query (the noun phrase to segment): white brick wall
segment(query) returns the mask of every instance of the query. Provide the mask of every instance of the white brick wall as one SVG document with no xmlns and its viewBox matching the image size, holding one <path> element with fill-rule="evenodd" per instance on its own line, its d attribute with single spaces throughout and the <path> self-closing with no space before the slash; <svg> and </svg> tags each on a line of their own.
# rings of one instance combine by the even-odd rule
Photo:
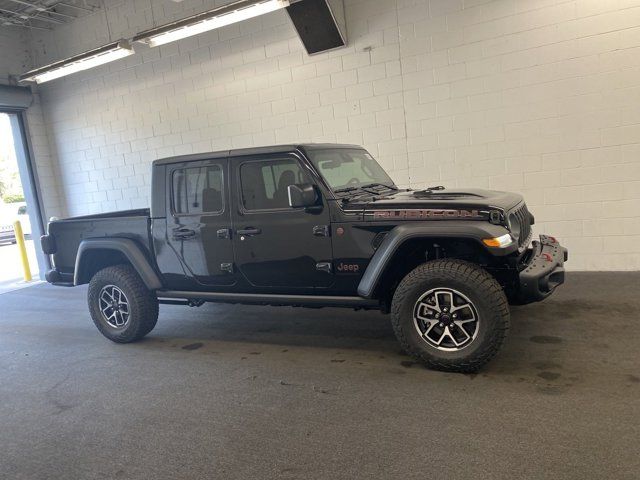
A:
<svg viewBox="0 0 640 480">
<path fill-rule="evenodd" d="M 349 47 L 313 57 L 307 56 L 285 14 L 280 12 L 158 48 L 138 47 L 138 54 L 121 61 L 41 86 L 42 104 L 68 215 L 148 205 L 151 160 L 170 155 L 275 143 L 313 141 L 364 143 L 400 184 L 418 187 L 428 185 L 475 186 L 523 192 L 538 221 L 536 230 L 557 235 L 571 250 L 569 268 L 583 270 L 640 270 L 640 0 L 345 0 Z M 82 51 L 157 24 L 211 7 L 214 1 L 161 2 L 108 0 L 104 10 L 49 33 L 33 32 L 32 51 L 36 65 Z"/>
<path fill-rule="evenodd" d="M 64 211 L 61 201 L 60 191 L 62 190 L 60 182 L 60 176 L 58 171 L 56 162 L 52 159 L 47 130 L 42 111 L 40 98 L 37 93 L 34 97 L 34 102 L 27 110 L 27 126 L 31 142 L 38 178 L 40 185 L 40 192 L 44 209 L 43 215 L 45 219 L 55 216 L 59 216 Z"/>
</svg>

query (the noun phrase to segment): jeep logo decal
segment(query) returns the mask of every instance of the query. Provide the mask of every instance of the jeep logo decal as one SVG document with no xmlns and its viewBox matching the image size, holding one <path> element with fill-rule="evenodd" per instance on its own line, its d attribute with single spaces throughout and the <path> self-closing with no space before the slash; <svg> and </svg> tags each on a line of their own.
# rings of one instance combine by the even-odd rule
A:
<svg viewBox="0 0 640 480">
<path fill-rule="evenodd" d="M 341 273 L 358 273 L 360 268 L 358 264 L 349 264 L 341 262 L 336 265 L 336 270 Z"/>
<path fill-rule="evenodd" d="M 443 219 L 466 218 L 473 219 L 482 217 L 477 210 L 463 210 L 441 209 L 406 209 L 402 210 L 381 210 L 367 213 L 373 213 L 374 220 L 383 219 L 408 220 L 435 219 Z"/>
</svg>

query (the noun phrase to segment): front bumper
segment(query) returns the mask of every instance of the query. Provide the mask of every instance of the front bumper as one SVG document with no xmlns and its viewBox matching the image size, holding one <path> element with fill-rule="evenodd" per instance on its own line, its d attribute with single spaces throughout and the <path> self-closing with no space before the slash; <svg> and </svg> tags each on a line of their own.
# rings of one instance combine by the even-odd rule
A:
<svg viewBox="0 0 640 480">
<path fill-rule="evenodd" d="M 564 283 L 565 275 L 564 264 L 568 259 L 568 251 L 553 237 L 545 235 L 540 235 L 540 240 L 532 243 L 525 268 L 519 274 L 519 286 L 518 299 L 522 304 L 540 301 L 547 297 L 560 285 Z"/>
</svg>

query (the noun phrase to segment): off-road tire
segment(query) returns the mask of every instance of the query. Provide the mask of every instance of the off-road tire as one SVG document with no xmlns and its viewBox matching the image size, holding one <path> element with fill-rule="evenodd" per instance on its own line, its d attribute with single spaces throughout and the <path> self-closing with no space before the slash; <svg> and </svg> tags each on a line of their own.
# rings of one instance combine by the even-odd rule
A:
<svg viewBox="0 0 640 480">
<path fill-rule="evenodd" d="M 391 308 L 391 318 L 394 331 L 403 349 L 410 355 L 433 369 L 455 372 L 472 373 L 477 371 L 496 355 L 502 345 L 508 330 L 510 317 L 507 299 L 501 286 L 487 271 L 476 265 L 460 260 L 445 260 L 432 261 L 422 264 L 409 273 L 401 282 L 394 293 Z M 476 337 L 464 348 L 457 351 L 441 351 L 425 341 L 414 325 L 414 306 L 422 294 L 434 288 L 447 288 L 454 289 L 468 297 L 477 311 L 479 319 Z"/>
<path fill-rule="evenodd" d="M 147 288 L 135 270 L 130 265 L 118 265 L 108 267 L 96 273 L 89 283 L 88 296 L 88 304 L 92 319 L 99 331 L 108 339 L 117 343 L 128 343 L 138 341 L 153 330 L 157 322 L 159 311 L 158 301 L 154 293 Z M 128 302 L 130 311 L 129 321 L 123 328 L 115 328 L 108 323 L 102 314 L 99 303 L 99 297 L 103 287 L 113 284 L 125 293 Z"/>
</svg>

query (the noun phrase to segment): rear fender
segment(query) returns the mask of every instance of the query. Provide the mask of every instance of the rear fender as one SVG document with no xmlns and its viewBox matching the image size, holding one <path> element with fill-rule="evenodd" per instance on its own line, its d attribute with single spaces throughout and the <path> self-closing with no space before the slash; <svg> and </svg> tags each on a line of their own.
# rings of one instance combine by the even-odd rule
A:
<svg viewBox="0 0 640 480">
<path fill-rule="evenodd" d="M 91 252 L 97 250 L 105 250 L 119 253 L 130 263 L 140 276 L 147 287 L 151 290 L 157 290 L 162 288 L 162 283 L 159 277 L 144 251 L 135 241 L 127 238 L 95 238 L 93 239 L 86 239 L 81 242 L 77 253 L 74 274 L 74 285 L 80 285 L 89 282 L 91 269 L 86 260 Z"/>
</svg>

